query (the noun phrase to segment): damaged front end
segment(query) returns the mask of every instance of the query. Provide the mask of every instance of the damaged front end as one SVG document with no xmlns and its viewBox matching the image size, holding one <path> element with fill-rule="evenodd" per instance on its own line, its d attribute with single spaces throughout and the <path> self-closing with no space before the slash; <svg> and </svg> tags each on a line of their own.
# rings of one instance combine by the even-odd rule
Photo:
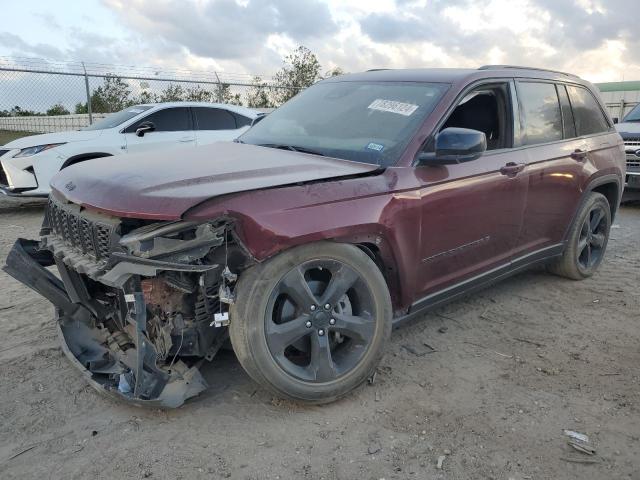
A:
<svg viewBox="0 0 640 480">
<path fill-rule="evenodd" d="M 206 360 L 211 360 L 227 340 L 228 304 L 233 302 L 233 284 L 237 273 L 250 265 L 251 260 L 235 237 L 232 221 L 226 217 L 205 223 L 173 222 L 152 223 L 103 215 L 50 197 L 39 241 L 18 239 L 6 260 L 5 271 L 49 300 L 55 306 L 58 330 L 63 342 L 63 349 L 74 364 L 85 371 L 92 386 L 111 395 L 141 404 L 176 407 L 208 387 L 198 368 Z M 46 268 L 54 265 L 58 268 L 59 278 Z"/>
</svg>

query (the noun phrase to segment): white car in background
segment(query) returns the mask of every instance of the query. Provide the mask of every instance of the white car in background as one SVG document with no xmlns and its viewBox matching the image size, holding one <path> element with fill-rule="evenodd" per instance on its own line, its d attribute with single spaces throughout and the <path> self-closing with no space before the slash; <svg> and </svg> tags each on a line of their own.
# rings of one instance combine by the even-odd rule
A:
<svg viewBox="0 0 640 480">
<path fill-rule="evenodd" d="M 234 140 L 265 114 L 252 109 L 232 105 L 200 102 L 168 102 L 133 106 L 112 114 L 82 130 L 27 136 L 0 146 L 0 191 L 6 195 L 23 197 L 46 196 L 50 193 L 50 180 L 56 173 L 70 165 L 102 157 L 159 150 L 164 151 L 169 148 L 194 146 Z M 123 156 L 113 161 L 126 160 Z"/>
</svg>

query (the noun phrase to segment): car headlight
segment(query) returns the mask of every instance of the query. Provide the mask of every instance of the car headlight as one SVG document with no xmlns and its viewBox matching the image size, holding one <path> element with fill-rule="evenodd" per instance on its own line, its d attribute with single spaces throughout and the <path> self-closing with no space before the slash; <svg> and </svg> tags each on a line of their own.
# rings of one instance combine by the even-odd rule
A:
<svg viewBox="0 0 640 480">
<path fill-rule="evenodd" d="M 44 151 L 64 144 L 65 143 L 59 143 L 40 145 L 21 149 L 18 153 L 13 156 L 13 158 L 18 158 L 27 157 L 35 155 Z"/>
</svg>

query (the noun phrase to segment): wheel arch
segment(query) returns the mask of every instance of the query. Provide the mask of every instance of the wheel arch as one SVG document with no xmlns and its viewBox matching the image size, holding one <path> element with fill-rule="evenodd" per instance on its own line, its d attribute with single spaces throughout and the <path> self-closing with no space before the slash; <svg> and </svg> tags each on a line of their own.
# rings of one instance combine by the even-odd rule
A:
<svg viewBox="0 0 640 480">
<path fill-rule="evenodd" d="M 599 193 L 605 196 L 609 202 L 611 213 L 611 221 L 613 221 L 621 200 L 622 190 L 619 176 L 615 174 L 607 174 L 591 179 L 587 184 L 582 193 L 581 197 L 573 214 L 570 221 L 567 225 L 563 237 L 565 243 L 572 227 L 581 208 L 586 201 L 590 193 L 594 192 Z"/>
<path fill-rule="evenodd" d="M 63 164 L 60 169 L 61 170 L 65 168 L 74 164 L 93 159 L 106 157 L 113 156 L 113 154 L 105 152 L 89 152 L 91 153 L 86 153 L 74 155 L 65 160 Z"/>
<path fill-rule="evenodd" d="M 609 203 L 611 212 L 611 218 L 613 222 L 619 206 L 622 194 L 622 190 L 619 177 L 613 173 L 612 175 L 605 175 L 591 180 L 588 185 L 583 196 L 583 201 L 590 192 L 600 193 L 606 197 Z"/>
</svg>

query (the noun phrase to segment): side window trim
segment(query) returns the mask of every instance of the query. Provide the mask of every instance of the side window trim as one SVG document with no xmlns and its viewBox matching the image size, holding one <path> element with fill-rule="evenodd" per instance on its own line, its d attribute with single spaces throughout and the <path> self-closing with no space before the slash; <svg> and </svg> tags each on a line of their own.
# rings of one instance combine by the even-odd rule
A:
<svg viewBox="0 0 640 480">
<path fill-rule="evenodd" d="M 568 140 L 578 138 L 577 128 L 572 103 L 565 84 L 561 83 L 556 83 L 556 89 L 557 93 L 560 103 L 561 115 L 563 130 L 563 139 Z M 564 93 L 564 100 L 565 98 L 568 106 L 568 111 L 570 115 L 573 126 L 573 135 L 571 135 L 571 130 L 568 129 L 572 126 L 571 125 L 567 126 L 565 122 L 565 107 L 563 104 L 563 100 L 561 97 L 560 88 Z"/>
<path fill-rule="evenodd" d="M 522 132 L 524 131 L 524 126 L 522 114 L 522 107 L 520 103 L 520 98 L 518 94 L 517 83 L 514 78 L 509 81 L 509 89 L 511 94 L 512 114 L 512 120 L 513 136 L 512 147 L 515 148 L 521 147 L 523 144 Z"/>
</svg>

